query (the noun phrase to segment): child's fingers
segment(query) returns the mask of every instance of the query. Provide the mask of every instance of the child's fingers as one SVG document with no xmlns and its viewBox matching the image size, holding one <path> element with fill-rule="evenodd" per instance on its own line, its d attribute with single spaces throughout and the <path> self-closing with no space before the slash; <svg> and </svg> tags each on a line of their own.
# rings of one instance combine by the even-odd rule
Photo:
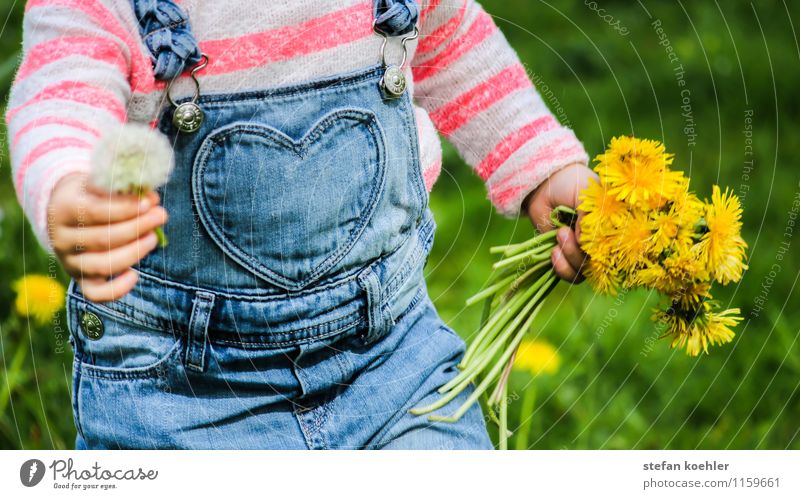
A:
<svg viewBox="0 0 800 499">
<path fill-rule="evenodd" d="M 77 275 L 81 278 L 87 278 L 108 277 L 122 272 L 139 261 L 157 246 L 157 237 L 151 232 L 140 239 L 108 251 L 90 252 L 68 255 L 64 257 L 64 264 L 73 276 Z"/>
<path fill-rule="evenodd" d="M 146 196 L 142 198 L 135 195 L 99 193 L 88 193 L 77 201 L 69 206 L 69 215 L 66 221 L 68 225 L 79 226 L 97 225 L 128 220 L 150 209 L 153 204 L 150 198 Z"/>
<path fill-rule="evenodd" d="M 150 201 L 152 206 L 155 206 L 160 204 L 160 197 L 158 193 L 154 191 L 148 191 L 145 195 Z"/>
<path fill-rule="evenodd" d="M 88 278 L 79 280 L 82 294 L 89 300 L 95 302 L 101 302 L 112 301 L 122 297 L 133 289 L 138 280 L 138 273 L 132 269 L 130 269 L 110 280 L 103 278 Z"/>
<path fill-rule="evenodd" d="M 567 227 L 564 227 L 558 230 L 557 236 L 558 242 L 564 256 L 573 269 L 580 271 L 584 265 L 586 256 L 580 248 L 574 231 Z"/>
<path fill-rule="evenodd" d="M 560 246 L 556 246 L 552 251 L 551 258 L 556 275 L 563 280 L 575 283 L 581 282 L 583 279 L 578 272 L 569 262 L 565 257 Z"/>
<path fill-rule="evenodd" d="M 59 227 L 53 238 L 55 248 L 60 252 L 70 254 L 97 251 L 105 251 L 122 246 L 138 239 L 151 232 L 156 228 L 166 223 L 167 219 L 166 210 L 160 206 L 155 206 L 147 212 L 137 217 L 121 222 L 83 227 Z"/>
</svg>

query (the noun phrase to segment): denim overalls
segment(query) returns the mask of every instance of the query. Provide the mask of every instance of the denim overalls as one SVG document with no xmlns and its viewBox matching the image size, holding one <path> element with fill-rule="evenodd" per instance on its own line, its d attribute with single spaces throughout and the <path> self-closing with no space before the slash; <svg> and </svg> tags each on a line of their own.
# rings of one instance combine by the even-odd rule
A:
<svg viewBox="0 0 800 499">
<path fill-rule="evenodd" d="M 427 295 L 422 268 L 433 240 L 434 226 L 420 169 L 416 126 L 410 97 L 388 98 L 380 84 L 384 71 L 377 53 L 375 67 L 285 88 L 220 95 L 201 94 L 197 102 L 206 116 L 196 133 L 180 133 L 172 123 L 172 106 L 165 107 L 157 126 L 174 143 L 175 171 L 160 193 L 171 218 L 165 229 L 170 245 L 151 253 L 137 266 L 141 278 L 133 291 L 118 301 L 100 305 L 84 300 L 75 282 L 69 287 L 68 314 L 75 354 L 72 395 L 78 448 L 348 448 L 492 448 L 479 407 L 475 406 L 456 424 L 432 423 L 407 411 L 438 399 L 436 389 L 453 377 L 465 343 L 441 321 Z M 166 39 L 182 41 L 164 55 L 153 51 L 157 76 L 171 78 L 200 55 L 186 21 L 156 23 L 182 13 L 172 2 L 152 1 L 134 1 L 148 43 L 163 29 L 179 29 Z M 408 1 L 376 1 L 376 15 L 395 9 L 389 22 L 416 22 L 416 4 Z M 469 390 L 437 412 L 447 415 L 464 402 Z M 147 45 L 164 50 L 163 40 Z"/>
</svg>

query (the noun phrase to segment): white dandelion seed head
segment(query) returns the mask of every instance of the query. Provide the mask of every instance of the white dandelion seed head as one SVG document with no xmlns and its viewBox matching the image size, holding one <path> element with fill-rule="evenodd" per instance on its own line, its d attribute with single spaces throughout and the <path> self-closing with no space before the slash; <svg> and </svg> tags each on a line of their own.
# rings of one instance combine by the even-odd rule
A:
<svg viewBox="0 0 800 499">
<path fill-rule="evenodd" d="M 173 168 L 173 150 L 166 136 L 147 125 L 134 123 L 127 123 L 104 135 L 95 146 L 91 159 L 91 178 L 94 185 L 109 192 L 135 192 L 155 189 L 165 184 Z"/>
</svg>

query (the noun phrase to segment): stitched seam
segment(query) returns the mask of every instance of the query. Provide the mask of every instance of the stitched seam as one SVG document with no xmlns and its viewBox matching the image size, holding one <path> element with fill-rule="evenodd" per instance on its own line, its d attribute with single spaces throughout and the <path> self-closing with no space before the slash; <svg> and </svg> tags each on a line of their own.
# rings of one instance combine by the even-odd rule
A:
<svg viewBox="0 0 800 499">
<path fill-rule="evenodd" d="M 187 340 L 188 343 L 186 357 L 187 365 L 196 369 L 202 369 L 201 366 L 193 362 L 194 352 L 196 349 L 196 332 L 195 330 L 198 318 L 197 316 L 201 313 L 197 310 L 198 304 L 198 297 L 196 296 L 193 300 L 192 310 L 190 318 Z"/>
<path fill-rule="evenodd" d="M 376 79 L 382 76 L 383 66 L 379 64 L 352 76 L 343 75 L 330 77 L 320 81 L 316 81 L 311 84 L 303 84 L 277 88 L 269 90 L 228 94 L 207 94 L 199 96 L 198 103 L 214 107 L 232 102 L 249 102 L 267 99 L 278 101 L 297 101 L 307 98 L 307 93 L 315 93 L 322 92 L 334 94 L 346 92 L 358 87 L 363 87 L 373 83 L 377 83 Z M 193 97 L 186 97 L 176 101 L 177 104 L 190 101 Z"/>
<path fill-rule="evenodd" d="M 384 144 L 385 139 L 374 114 L 370 111 L 353 108 L 334 111 L 319 119 L 297 143 L 278 130 L 274 133 L 265 133 L 264 127 L 251 125 L 235 125 L 206 138 L 200 148 L 200 160 L 192 174 L 194 191 L 193 196 L 196 205 L 201 213 L 201 221 L 217 244 L 224 249 L 230 250 L 233 259 L 259 273 L 264 277 L 290 287 L 302 287 L 317 279 L 350 252 L 363 233 L 375 211 L 378 198 L 385 183 L 386 162 Z M 297 282 L 272 270 L 260 263 L 258 259 L 244 251 L 241 247 L 225 234 L 216 221 L 207 205 L 207 195 L 204 187 L 206 171 L 209 159 L 215 148 L 208 145 L 214 143 L 217 147 L 232 134 L 244 131 L 248 133 L 276 143 L 296 152 L 304 150 L 346 117 L 350 117 L 365 125 L 369 132 L 367 139 L 371 141 L 376 151 L 376 161 L 377 171 L 373 179 L 373 185 L 366 203 L 366 207 L 359 215 L 358 220 L 348 236 L 346 244 L 319 263 L 316 269 L 303 279 Z"/>
<path fill-rule="evenodd" d="M 163 371 L 163 366 L 169 363 L 176 358 L 181 351 L 182 342 L 180 337 L 163 358 L 148 366 L 132 368 L 121 370 L 111 368 L 107 368 L 81 363 L 82 376 L 93 378 L 115 380 L 138 379 L 150 379 L 159 373 Z"/>
<path fill-rule="evenodd" d="M 319 287 L 301 291 L 293 291 L 283 294 L 261 295 L 247 295 L 231 293 L 210 288 L 206 288 L 213 291 L 215 295 L 231 300 L 238 301 L 267 303 L 301 297 L 309 296 L 327 291 L 331 289 L 346 285 L 350 281 L 356 281 L 359 272 L 354 272 L 343 279 L 332 282 Z M 160 277 L 153 275 L 141 269 L 137 269 L 138 273 L 146 280 L 154 281 L 155 283 L 191 292 L 201 291 L 204 289 L 194 287 L 181 283 L 164 279 Z"/>
<path fill-rule="evenodd" d="M 174 21 L 168 25 L 159 27 L 154 29 L 146 34 L 142 36 L 143 40 L 160 31 L 171 30 L 176 29 L 174 28 L 182 27 L 188 24 L 188 20 L 181 20 L 179 21 Z"/>
<path fill-rule="evenodd" d="M 352 322 L 344 325 L 334 330 L 315 336 L 278 342 L 244 342 L 222 339 L 215 339 L 211 343 L 238 346 L 262 347 L 265 346 L 292 346 L 301 343 L 328 338 L 357 325 L 364 320 L 360 318 Z"/>
<path fill-rule="evenodd" d="M 126 309 L 122 311 L 106 306 L 90 302 L 81 296 L 71 293 L 70 292 L 69 296 L 81 302 L 86 308 L 97 312 L 120 320 L 124 322 L 154 330 L 158 332 L 168 331 L 172 329 L 171 327 L 165 327 L 163 320 L 155 317 L 143 311 L 134 308 L 117 300 L 113 306 Z M 133 316 L 134 313 L 144 315 L 145 319 Z M 126 312 L 132 314 L 127 316 Z"/>
</svg>

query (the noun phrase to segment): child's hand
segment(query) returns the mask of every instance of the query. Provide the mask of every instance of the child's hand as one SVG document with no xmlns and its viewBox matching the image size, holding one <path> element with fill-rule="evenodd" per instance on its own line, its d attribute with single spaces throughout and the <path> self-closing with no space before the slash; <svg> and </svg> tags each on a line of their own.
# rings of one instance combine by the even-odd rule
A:
<svg viewBox="0 0 800 499">
<path fill-rule="evenodd" d="M 151 193 L 141 199 L 134 195 L 109 194 L 92 187 L 85 174 L 74 174 L 63 178 L 54 188 L 48 207 L 48 229 L 52 246 L 68 274 L 79 282 L 83 294 L 87 299 L 97 302 L 110 301 L 122 297 L 134 287 L 139 275 L 130 267 L 139 261 L 157 246 L 157 239 L 153 229 L 166 223 L 167 211 L 159 205 L 158 194 Z"/>
<path fill-rule="evenodd" d="M 554 228 L 550 220 L 550 214 L 553 209 L 561 204 L 576 209 L 579 203 L 578 199 L 580 191 L 587 186 L 590 178 L 597 179 L 597 175 L 587 167 L 581 164 L 574 164 L 563 168 L 552 175 L 523 201 L 523 210 L 527 212 L 532 221 L 538 230 L 544 232 Z M 580 273 L 581 268 L 586 258 L 578 243 L 580 234 L 580 223 L 583 213 L 579 211 L 577 229 L 573 231 L 567 227 L 561 228 L 558 233 L 558 246 L 552 251 L 552 259 L 555 271 L 560 278 L 572 282 L 581 282 L 583 278 Z"/>
</svg>

